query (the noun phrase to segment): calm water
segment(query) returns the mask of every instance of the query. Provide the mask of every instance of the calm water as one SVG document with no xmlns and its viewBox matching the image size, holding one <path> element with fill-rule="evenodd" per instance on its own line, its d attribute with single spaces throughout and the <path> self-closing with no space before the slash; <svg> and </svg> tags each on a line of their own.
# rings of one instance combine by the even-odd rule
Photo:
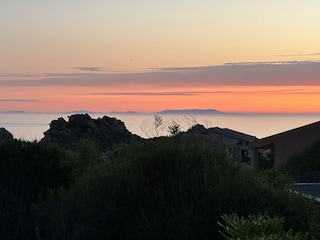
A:
<svg viewBox="0 0 320 240">
<path fill-rule="evenodd" d="M 164 122 L 164 128 L 160 129 L 161 135 L 168 135 L 167 127 L 173 120 L 181 125 L 183 131 L 187 130 L 193 125 L 197 123 L 204 125 L 206 127 L 215 127 L 228 128 L 261 138 L 268 136 L 318 121 L 320 121 L 320 115 L 267 115 L 245 114 L 229 114 L 213 115 L 207 114 L 205 115 L 162 115 Z M 43 133 L 49 129 L 49 123 L 53 120 L 62 117 L 67 120 L 70 114 L 54 113 L 47 114 L 23 113 L 0 113 L 0 127 L 4 127 L 13 134 L 15 138 L 29 140 L 39 140 L 44 136 Z M 105 114 L 89 114 L 93 118 L 97 118 L 106 115 L 110 117 L 114 117 L 124 122 L 129 131 L 143 137 L 152 137 L 156 134 L 152 130 L 153 114 L 115 114 L 107 113 Z"/>
</svg>

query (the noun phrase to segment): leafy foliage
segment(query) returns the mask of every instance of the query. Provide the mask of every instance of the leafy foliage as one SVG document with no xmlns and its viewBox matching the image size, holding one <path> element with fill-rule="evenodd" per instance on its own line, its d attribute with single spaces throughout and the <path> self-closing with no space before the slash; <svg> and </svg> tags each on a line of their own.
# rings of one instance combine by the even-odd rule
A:
<svg viewBox="0 0 320 240">
<path fill-rule="evenodd" d="M 285 167 L 285 170 L 292 176 L 298 177 L 300 175 L 304 173 L 313 171 L 314 172 L 320 172 L 320 141 L 316 142 L 312 145 L 312 146 L 297 154 L 288 159 L 287 163 Z"/>
<path fill-rule="evenodd" d="M 226 224 L 218 223 L 225 230 L 220 232 L 224 239 L 229 240 L 235 240 L 239 239 L 244 240 L 302 240 L 305 236 L 301 233 L 293 233 L 292 229 L 287 232 L 283 231 L 283 226 L 284 218 L 275 217 L 271 218 L 266 213 L 263 215 L 260 214 L 254 215 L 249 214 L 248 219 L 240 218 L 235 213 L 228 215 L 222 215 L 222 219 Z"/>
<path fill-rule="evenodd" d="M 318 205 L 315 201 L 290 192 L 290 181 L 280 172 L 271 170 L 260 172 L 255 172 L 228 159 L 224 153 L 219 152 L 205 142 L 184 136 L 154 138 L 120 150 L 114 153 L 111 158 L 101 159 L 101 153 L 92 142 L 84 141 L 78 150 L 63 150 L 35 142 L 14 141 L 0 146 L 1 193 L 0 198 L 0 239 L 7 239 L 102 239 L 221 239 L 217 222 L 221 220 L 221 215 L 235 213 L 243 217 L 264 212 L 283 217 L 283 231 L 308 232 L 310 237 L 319 235 L 319 225 L 320 217 Z"/>
<path fill-rule="evenodd" d="M 227 159 L 225 155 L 217 151 L 210 146 L 191 138 L 178 138 L 157 138 L 145 143 L 140 143 L 130 148 L 118 152 L 107 165 L 102 165 L 94 171 L 89 172 L 85 171 L 82 176 L 77 179 L 68 191 L 62 190 L 52 194 L 50 199 L 46 203 L 39 207 L 40 222 L 44 231 L 45 239 L 103 239 L 107 238 L 114 239 L 219 239 L 220 235 L 217 223 L 223 213 L 229 214 L 234 212 L 242 216 L 246 216 L 267 211 L 271 214 L 275 214 L 284 218 L 284 230 L 293 229 L 297 231 L 310 232 L 310 236 L 316 236 L 318 228 L 315 223 L 319 221 L 318 204 L 299 195 L 290 193 L 289 188 L 285 179 L 280 172 L 271 171 L 259 173 L 250 170 Z"/>
<path fill-rule="evenodd" d="M 67 173 L 59 164 L 63 161 L 64 155 L 61 151 L 55 148 L 40 144 L 36 142 L 12 141 L 1 145 L 0 146 L 0 224 L 1 228 L 0 233 L 0 239 L 30 239 L 34 234 L 35 224 L 35 220 L 32 209 L 32 204 L 42 199 L 46 198 L 47 188 L 55 188 L 63 185 L 67 186 L 69 179 Z"/>
<path fill-rule="evenodd" d="M 274 168 L 274 153 L 272 152 L 268 153 L 267 153 L 265 157 L 262 153 L 258 158 L 259 164 L 259 169 L 269 169 Z"/>
</svg>

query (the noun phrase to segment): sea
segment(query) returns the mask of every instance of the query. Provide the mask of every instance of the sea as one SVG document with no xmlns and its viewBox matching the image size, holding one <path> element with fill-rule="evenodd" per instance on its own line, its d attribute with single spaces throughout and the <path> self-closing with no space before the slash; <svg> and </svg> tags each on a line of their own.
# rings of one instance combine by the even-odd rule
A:
<svg viewBox="0 0 320 240">
<path fill-rule="evenodd" d="M 269 136 L 315 122 L 320 121 L 320 114 L 305 115 L 299 114 L 209 114 L 168 114 L 160 115 L 162 120 L 162 125 L 155 132 L 154 125 L 154 113 L 87 113 L 93 118 L 100 118 L 104 116 L 112 117 L 122 121 L 130 132 L 145 138 L 169 135 L 168 127 L 174 123 L 178 123 L 181 127 L 181 131 L 186 131 L 196 124 L 201 124 L 207 128 L 214 127 L 227 128 L 260 138 Z M 68 116 L 75 113 L 36 113 L 14 112 L 0 113 L 0 126 L 6 129 L 14 135 L 14 138 L 29 141 L 40 141 L 44 136 L 44 132 L 49 129 L 51 121 L 61 117 L 68 121 Z"/>
</svg>

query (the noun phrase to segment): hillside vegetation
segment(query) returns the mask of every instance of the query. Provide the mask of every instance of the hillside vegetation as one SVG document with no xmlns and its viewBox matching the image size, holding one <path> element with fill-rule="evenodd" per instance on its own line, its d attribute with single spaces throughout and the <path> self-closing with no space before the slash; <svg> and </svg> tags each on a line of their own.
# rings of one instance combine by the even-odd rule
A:
<svg viewBox="0 0 320 240">
<path fill-rule="evenodd" d="M 108 158 L 101 158 L 101 153 L 92 142 L 83 141 L 77 150 L 65 150 L 42 143 L 35 142 L 13 141 L 0 145 L 0 192 L 0 239 L 152 239 L 202 239 L 222 239 L 222 235 L 218 232 L 224 229 L 217 222 L 223 222 L 222 217 L 233 213 L 241 217 L 247 217 L 252 214 L 265 214 L 283 219 L 283 230 L 302 235 L 308 233 L 306 240 L 320 235 L 320 216 L 318 202 L 290 191 L 290 180 L 278 171 L 271 170 L 260 172 L 253 171 L 228 159 L 225 154 L 217 151 L 211 146 L 190 137 L 161 137 L 121 148 Z"/>
</svg>

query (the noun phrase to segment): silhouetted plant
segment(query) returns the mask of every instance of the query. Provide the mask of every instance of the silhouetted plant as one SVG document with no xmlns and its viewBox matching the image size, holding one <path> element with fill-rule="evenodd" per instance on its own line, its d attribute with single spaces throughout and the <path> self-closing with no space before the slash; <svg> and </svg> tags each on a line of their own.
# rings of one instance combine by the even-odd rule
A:
<svg viewBox="0 0 320 240">
<path fill-rule="evenodd" d="M 156 114 L 155 116 L 154 114 L 154 130 L 155 128 L 156 137 L 160 136 L 159 135 L 159 128 L 164 124 L 163 119 L 161 115 Z"/>
<path fill-rule="evenodd" d="M 294 234 L 291 228 L 288 232 L 283 231 L 283 226 L 284 218 L 274 217 L 269 217 L 266 213 L 262 215 L 261 214 L 253 215 L 250 214 L 247 219 L 242 218 L 244 217 L 239 218 L 235 213 L 228 215 L 225 214 L 221 217 L 224 223 L 217 222 L 222 227 L 223 231 L 219 231 L 225 240 L 239 240 L 237 239 L 245 240 L 302 240 L 307 236 L 300 232 Z"/>
<path fill-rule="evenodd" d="M 296 178 L 296 180 L 299 180 L 299 176 L 305 173 L 312 172 L 318 172 L 317 181 L 319 181 L 320 175 L 320 141 L 316 142 L 312 145 L 312 146 L 297 154 L 289 158 L 286 164 L 282 170 L 286 171 L 292 176 Z"/>
<path fill-rule="evenodd" d="M 148 138 L 153 137 L 159 137 L 164 129 L 165 123 L 162 116 L 158 114 L 156 114 L 153 116 L 153 120 L 152 122 L 148 121 L 144 121 L 142 124 L 141 128 L 144 133 Z"/>
<path fill-rule="evenodd" d="M 274 153 L 272 152 L 267 153 L 265 156 L 262 154 L 261 153 L 258 159 L 259 159 L 259 169 L 269 169 L 274 168 Z"/>
<path fill-rule="evenodd" d="M 32 205 L 38 201 L 47 198 L 47 188 L 55 188 L 63 185 L 67 186 L 69 181 L 68 173 L 60 165 L 64 158 L 64 153 L 56 148 L 35 142 L 15 141 L 17 140 L 0 145 L 0 227 L 0 239 L 34 239 L 36 224 Z"/>
<path fill-rule="evenodd" d="M 172 120 L 171 125 L 168 126 L 168 130 L 171 136 L 175 136 L 181 132 L 181 125 L 174 120 Z"/>
</svg>

